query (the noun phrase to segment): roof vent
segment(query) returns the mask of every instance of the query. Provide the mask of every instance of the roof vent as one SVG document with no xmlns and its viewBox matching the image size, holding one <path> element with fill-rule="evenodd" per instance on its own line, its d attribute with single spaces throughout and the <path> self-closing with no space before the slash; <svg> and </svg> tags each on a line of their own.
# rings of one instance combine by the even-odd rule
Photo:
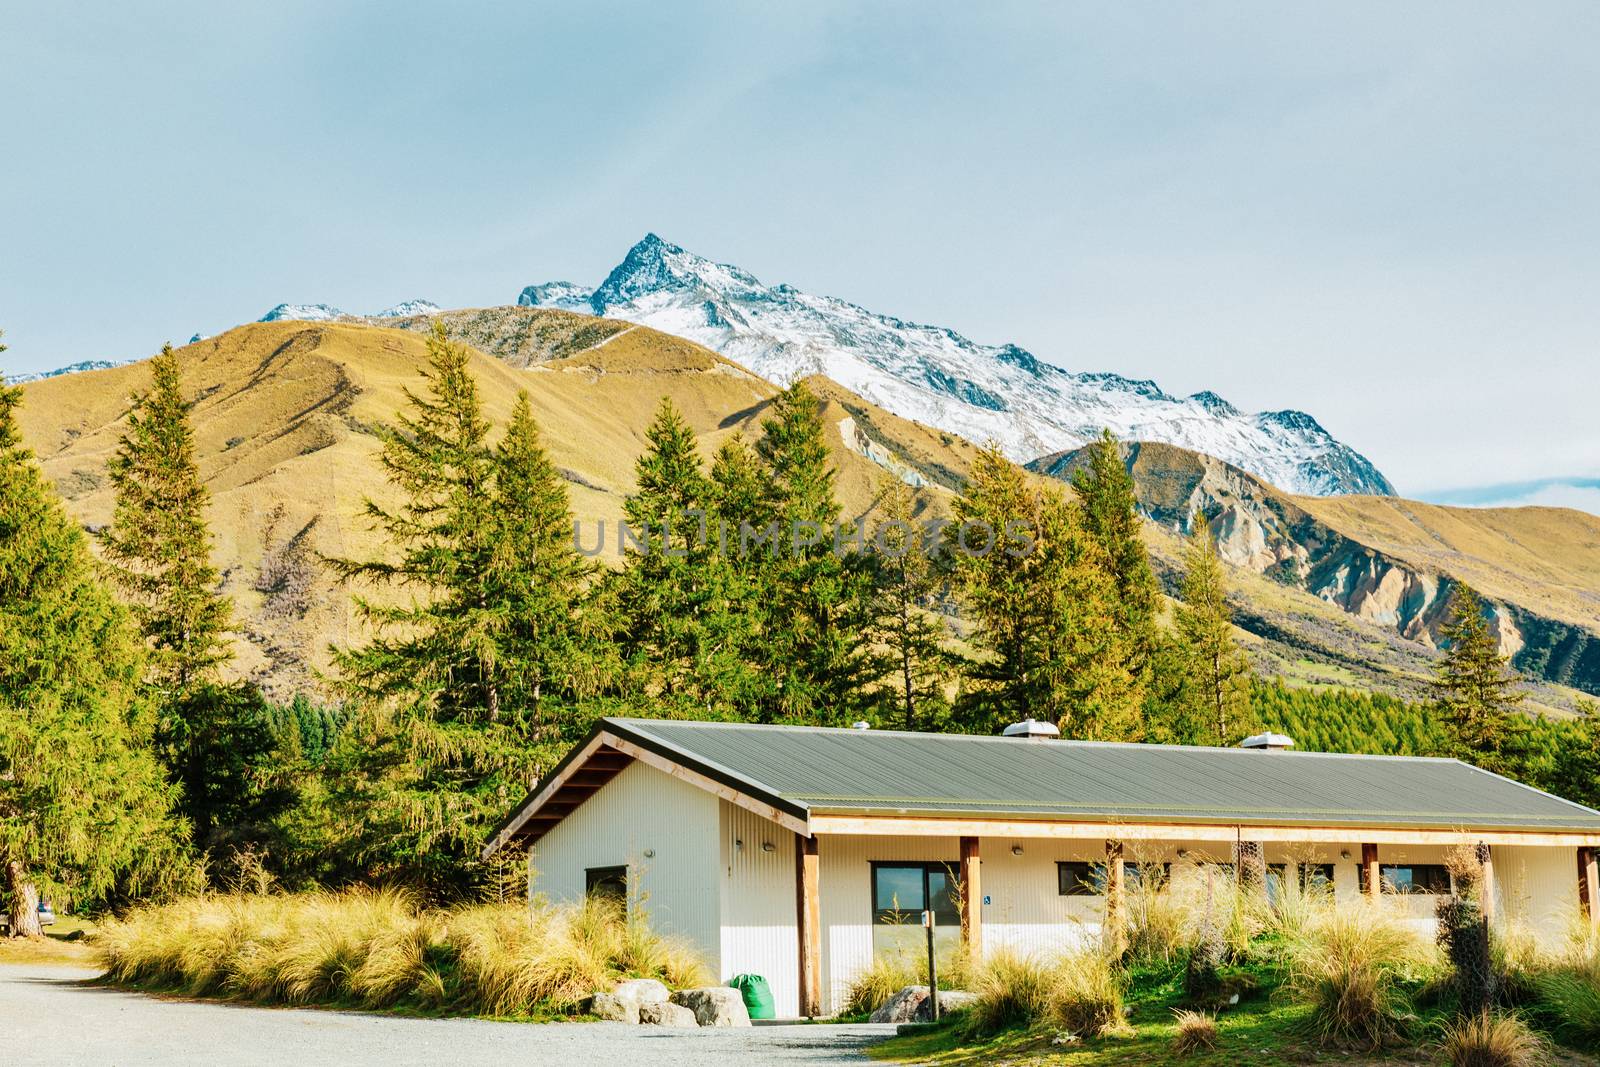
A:
<svg viewBox="0 0 1600 1067">
<path fill-rule="evenodd" d="M 1241 742 L 1239 747 L 1246 749 L 1265 751 L 1281 751 L 1293 748 L 1295 744 L 1292 738 L 1286 735 L 1269 731 L 1250 736 Z"/>
<path fill-rule="evenodd" d="M 851 729 L 865 731 L 871 728 L 870 723 L 863 720 L 859 720 L 851 724 Z"/>
<path fill-rule="evenodd" d="M 1022 721 L 1006 726 L 1003 731 L 1003 736 L 1010 737 L 1018 737 L 1030 740 L 1044 740 L 1060 737 L 1060 731 L 1054 724 L 1029 717 Z"/>
</svg>

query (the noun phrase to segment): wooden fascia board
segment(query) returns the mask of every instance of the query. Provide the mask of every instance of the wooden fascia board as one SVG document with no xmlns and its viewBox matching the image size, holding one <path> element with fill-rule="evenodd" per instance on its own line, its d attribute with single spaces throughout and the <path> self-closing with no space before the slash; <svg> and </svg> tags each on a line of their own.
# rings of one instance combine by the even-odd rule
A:
<svg viewBox="0 0 1600 1067">
<path fill-rule="evenodd" d="M 780 809 L 772 804 L 710 777 L 654 751 L 617 736 L 607 734 L 609 746 L 630 755 L 642 763 L 675 778 L 696 786 L 754 814 L 781 825 L 804 838 L 814 833 L 807 820 Z"/>
<path fill-rule="evenodd" d="M 1429 845 L 1477 844 L 1560 847 L 1594 846 L 1600 843 L 1600 832 L 1565 831 L 1451 830 L 1424 829 L 1300 826 L 1262 826 L 1236 823 L 1188 824 L 1129 822 L 1071 822 L 1063 821 L 811 814 L 809 821 L 812 834 L 1024 838 L 1197 841 L 1230 842 L 1241 839 L 1264 842 L 1363 843 Z"/>
</svg>

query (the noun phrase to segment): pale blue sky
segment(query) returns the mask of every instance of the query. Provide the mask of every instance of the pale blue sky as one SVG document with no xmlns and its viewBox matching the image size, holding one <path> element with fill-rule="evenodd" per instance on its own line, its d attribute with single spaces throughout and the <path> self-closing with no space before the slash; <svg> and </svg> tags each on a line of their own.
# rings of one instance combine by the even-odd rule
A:
<svg viewBox="0 0 1600 1067">
<path fill-rule="evenodd" d="M 1599 6 L 1585 2 L 1530 5 L 1044 4 L 444 4 L 269 3 L 12 5 L 0 19 L 0 327 L 6 330 L 5 370 L 24 372 L 91 358 L 127 358 L 256 317 L 278 301 L 327 302 L 358 312 L 419 296 L 450 306 L 510 303 L 523 285 L 560 277 L 593 285 L 646 230 L 759 275 L 992 342 L 1013 341 L 1062 366 L 1154 378 L 1172 393 L 1211 388 L 1245 409 L 1302 407 L 1377 463 L 1405 492 L 1600 474 L 1600 287 Z"/>
</svg>

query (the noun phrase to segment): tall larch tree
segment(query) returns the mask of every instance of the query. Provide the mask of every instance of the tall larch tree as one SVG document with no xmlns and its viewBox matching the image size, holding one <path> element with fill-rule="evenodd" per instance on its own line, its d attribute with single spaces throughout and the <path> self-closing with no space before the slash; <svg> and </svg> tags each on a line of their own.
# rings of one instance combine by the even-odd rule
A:
<svg viewBox="0 0 1600 1067">
<path fill-rule="evenodd" d="M 0 381 L 0 851 L 12 936 L 42 936 L 37 910 L 41 889 L 66 902 L 90 906 L 116 888 L 140 888 L 175 880 L 192 867 L 185 853 L 187 830 L 174 812 L 176 794 L 150 750 L 150 717 L 137 700 L 143 656 L 138 634 L 126 612 L 103 585 L 81 529 L 69 519 L 19 438 L 15 416 L 23 392 Z"/>
<path fill-rule="evenodd" d="M 1233 635 L 1231 611 L 1226 602 L 1226 578 L 1204 514 L 1198 512 L 1193 519 L 1193 529 L 1184 556 L 1185 574 L 1174 619 L 1175 643 L 1181 660 L 1182 680 L 1174 715 L 1188 718 L 1193 726 L 1176 731 L 1181 741 L 1228 746 L 1242 739 L 1254 725 L 1250 701 L 1252 675 L 1249 659 Z"/>
<path fill-rule="evenodd" d="M 948 658 L 942 646 L 945 624 L 931 611 L 942 580 L 927 533 L 919 522 L 910 486 L 891 472 L 884 473 L 874 504 L 878 520 L 872 533 L 870 561 L 873 569 L 871 597 L 868 608 L 866 636 L 876 651 L 876 676 L 882 694 L 880 720 L 906 730 L 938 729 L 948 712 L 944 689 Z"/>
<path fill-rule="evenodd" d="M 210 499 L 200 474 L 188 402 L 184 398 L 179 355 L 168 344 L 151 362 L 151 388 L 133 398 L 125 432 L 107 468 L 114 495 L 113 521 L 101 534 L 101 544 L 115 582 L 131 604 L 149 653 L 144 678 L 145 694 L 157 711 L 155 742 L 162 761 L 181 788 L 182 807 L 200 849 L 238 848 L 267 833 L 266 824 L 291 801 L 288 792 L 272 779 L 276 739 L 262 695 L 250 683 L 225 683 L 220 673 L 233 657 L 229 633 L 231 608 L 211 559 L 211 536 L 205 512 Z"/>
<path fill-rule="evenodd" d="M 1449 736 L 1451 754 L 1491 769 L 1498 769 L 1510 729 L 1510 717 L 1522 700 L 1521 680 L 1509 667 L 1508 658 L 1500 654 L 1498 643 L 1490 630 L 1481 598 L 1472 587 L 1460 583 L 1452 596 L 1452 618 L 1440 634 L 1444 651 L 1434 683 L 1435 697 L 1441 718 Z"/>
<path fill-rule="evenodd" d="M 368 589 L 355 595 L 355 610 L 372 635 L 364 646 L 332 650 L 340 689 L 361 713 L 342 735 L 346 806 L 358 806 L 365 826 L 353 847 L 367 871 L 409 879 L 438 892 L 462 892 L 482 877 L 475 858 L 484 831 L 529 787 L 566 731 L 566 714 L 588 664 L 579 664 L 583 562 L 572 545 L 572 523 L 564 487 L 542 451 L 527 402 L 520 399 L 504 441 L 494 449 L 470 368 L 471 350 L 436 329 L 429 337 L 425 393 L 408 392 L 409 411 L 384 430 L 380 462 L 401 503 L 391 508 L 369 501 L 365 513 L 389 544 L 386 557 L 371 560 L 337 559 L 328 561 L 340 578 Z"/>
<path fill-rule="evenodd" d="M 947 530 L 946 550 L 975 623 L 974 641 L 983 655 L 969 664 L 961 714 L 968 728 L 992 733 L 1009 721 L 1029 717 L 1053 721 L 1070 737 L 1125 740 L 1138 735 L 1138 702 L 1132 681 L 1116 652 L 1118 637 L 1112 585 L 1075 511 L 1061 492 L 1037 487 L 995 448 L 980 452 Z"/>
<path fill-rule="evenodd" d="M 1116 622 L 1121 637 L 1117 652 L 1141 699 L 1149 683 L 1159 636 L 1157 622 L 1163 600 L 1142 536 L 1134 481 L 1124 462 L 1117 440 L 1107 429 L 1086 448 L 1086 464 L 1075 473 L 1073 484 L 1084 531 L 1100 549 L 1099 562 L 1114 584 Z"/>
<path fill-rule="evenodd" d="M 777 704 L 762 717 L 786 721 L 819 724 L 847 722 L 858 699 L 866 662 L 853 633 L 864 589 L 861 570 L 834 550 L 840 511 L 823 431 L 821 402 L 802 380 L 785 389 L 774 401 L 756 448 L 767 477 L 763 515 L 776 535 L 767 558 L 765 667 L 778 682 Z"/>
</svg>

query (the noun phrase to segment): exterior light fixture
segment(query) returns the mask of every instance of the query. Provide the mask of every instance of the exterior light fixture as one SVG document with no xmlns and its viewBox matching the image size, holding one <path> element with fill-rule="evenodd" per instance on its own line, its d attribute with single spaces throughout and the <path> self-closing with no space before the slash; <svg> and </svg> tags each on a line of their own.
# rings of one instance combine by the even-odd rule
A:
<svg viewBox="0 0 1600 1067">
<path fill-rule="evenodd" d="M 1022 845 L 1013 845 L 1011 848 L 1011 852 L 1013 856 L 1021 856 L 1024 852 Z"/>
<path fill-rule="evenodd" d="M 1340 855 L 1341 859 L 1346 860 L 1350 860 L 1352 855 L 1350 851 L 1347 849 L 1341 851 Z"/>
<path fill-rule="evenodd" d="M 770 840 L 762 843 L 761 849 L 765 853 L 770 853 L 775 851 L 775 846 Z"/>
<path fill-rule="evenodd" d="M 1189 854 L 1189 850 L 1186 848 L 1179 848 L 1176 852 L 1177 857 L 1181 859 L 1186 858 Z"/>
<path fill-rule="evenodd" d="M 655 854 L 655 849 L 645 849 L 642 855 L 646 858 L 654 858 Z"/>
</svg>

